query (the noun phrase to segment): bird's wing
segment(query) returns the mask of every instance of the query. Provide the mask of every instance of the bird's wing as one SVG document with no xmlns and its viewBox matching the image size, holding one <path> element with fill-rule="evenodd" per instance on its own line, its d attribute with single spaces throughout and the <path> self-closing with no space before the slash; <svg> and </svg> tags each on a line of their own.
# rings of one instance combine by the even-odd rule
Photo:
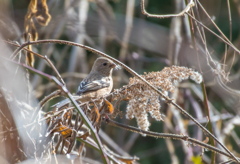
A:
<svg viewBox="0 0 240 164">
<path fill-rule="evenodd" d="M 82 81 L 79 86 L 78 88 L 77 95 L 80 95 L 87 92 L 92 91 L 98 90 L 103 88 L 108 87 L 110 86 L 110 82 L 107 80 L 103 78 L 101 80 L 87 81 Z"/>
</svg>

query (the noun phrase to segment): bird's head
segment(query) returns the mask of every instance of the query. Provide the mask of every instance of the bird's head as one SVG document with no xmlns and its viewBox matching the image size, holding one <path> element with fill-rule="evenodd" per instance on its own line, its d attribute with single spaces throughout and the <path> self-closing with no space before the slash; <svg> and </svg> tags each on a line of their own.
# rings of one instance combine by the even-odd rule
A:
<svg viewBox="0 0 240 164">
<path fill-rule="evenodd" d="M 116 64 L 111 60 L 104 57 L 99 57 L 99 59 L 98 57 L 94 63 L 93 68 L 92 66 L 92 71 L 96 72 L 105 76 L 108 76 L 112 74 L 112 70 L 116 67 Z"/>
</svg>

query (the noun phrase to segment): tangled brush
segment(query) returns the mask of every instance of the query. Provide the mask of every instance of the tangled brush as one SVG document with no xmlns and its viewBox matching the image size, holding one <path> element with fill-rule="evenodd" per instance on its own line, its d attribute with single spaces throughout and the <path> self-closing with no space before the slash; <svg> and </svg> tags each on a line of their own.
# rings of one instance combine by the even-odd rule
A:
<svg viewBox="0 0 240 164">
<path fill-rule="evenodd" d="M 119 104 L 124 100 L 128 100 L 128 104 L 126 114 L 126 119 L 131 119 L 136 118 L 139 128 L 148 131 L 150 124 L 148 120 L 148 112 L 155 120 L 159 121 L 163 120 L 163 116 L 160 111 L 161 106 L 159 94 L 154 91 L 146 84 L 139 79 L 135 78 L 130 78 L 129 84 L 107 95 L 102 98 L 96 99 L 89 102 L 81 103 L 79 105 L 82 109 L 95 128 L 99 131 L 103 118 L 112 117 L 123 114 L 117 109 Z M 74 107 L 69 104 L 63 106 L 60 108 L 56 108 L 52 111 L 46 113 L 44 117 L 48 120 L 48 134 L 52 136 L 56 134 L 59 136 L 58 140 L 55 144 L 55 150 L 61 153 L 70 153 L 71 151 L 76 149 L 76 138 L 81 138 L 84 140 L 88 140 L 90 136 L 89 129 L 83 128 L 83 120 L 78 113 L 74 112 Z M 142 77 L 148 81 L 152 85 L 160 90 L 167 96 L 169 92 L 173 92 L 177 84 L 182 81 L 189 78 L 198 83 L 202 83 L 202 76 L 198 73 L 189 68 L 176 66 L 166 67 L 161 71 L 157 72 L 145 73 Z"/>
</svg>

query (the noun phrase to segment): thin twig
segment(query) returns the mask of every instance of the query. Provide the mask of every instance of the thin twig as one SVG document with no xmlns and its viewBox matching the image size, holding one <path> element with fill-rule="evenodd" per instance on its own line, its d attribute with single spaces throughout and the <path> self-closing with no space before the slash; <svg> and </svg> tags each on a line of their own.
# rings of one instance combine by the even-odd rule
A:
<svg viewBox="0 0 240 164">
<path fill-rule="evenodd" d="M 231 41 L 230 43 L 218 35 L 203 24 L 200 22 L 198 20 L 188 13 L 186 13 L 187 15 L 193 19 L 193 20 L 206 29 L 221 40 L 225 43 L 232 47 L 234 50 L 240 54 L 240 51 L 233 45 L 232 45 Z"/>
<path fill-rule="evenodd" d="M 207 96 L 206 89 L 204 81 L 201 83 L 201 84 L 203 96 L 204 98 L 204 103 L 206 112 L 209 120 L 208 127 L 211 133 L 214 134 L 213 131 L 212 122 L 211 117 L 210 110 L 208 102 L 208 98 Z M 211 163 L 214 164 L 215 162 L 215 153 L 212 153 L 211 156 Z M 212 137 L 210 140 L 212 146 L 215 146 L 215 143 Z"/>
<path fill-rule="evenodd" d="M 209 119 L 209 132 L 210 130 L 211 134 L 214 134 L 213 131 L 211 119 L 210 111 L 208 103 L 208 98 L 206 93 L 205 82 L 204 84 L 204 79 L 203 79 L 201 84 L 203 96 L 204 98 L 204 103 L 206 112 Z M 199 28 L 197 25 L 197 29 L 200 35 L 203 42 L 204 44 L 205 42 L 205 49 L 208 54 L 208 51 L 206 41 L 205 33 L 203 29 L 201 27 L 202 33 L 202 35 Z M 198 64 L 200 71 L 203 77 L 202 69 L 199 60 L 200 62 L 198 51 L 196 51 L 197 58 Z M 215 162 L 215 153 L 214 151 L 211 155 L 211 163 L 214 164 Z M 196 50 L 197 50 L 196 41 L 195 35 L 192 36 L 193 39 L 193 43 Z M 190 25 L 192 26 L 191 30 L 192 28 L 192 34 L 194 34 L 194 28 L 193 23 L 191 20 Z M 215 146 L 215 143 L 213 138 L 210 138 L 211 145 L 214 146 Z M 194 16 L 194 13 L 192 9 L 191 11 Z"/>
<path fill-rule="evenodd" d="M 105 143 L 109 146 L 115 151 L 119 154 L 123 155 L 124 156 L 130 157 L 130 156 L 126 151 L 126 149 L 122 149 L 118 144 L 114 142 L 112 138 L 107 135 L 104 131 L 100 129 L 99 131 L 99 135 Z M 136 134 L 135 132 L 134 134 Z"/>
<path fill-rule="evenodd" d="M 53 64 L 45 54 L 44 58 L 49 64 L 57 75 L 57 76 L 63 85 L 66 85 L 64 81 L 59 73 Z"/>
<path fill-rule="evenodd" d="M 230 2 L 231 1 L 227 0 L 228 9 L 229 23 L 229 28 L 230 30 L 229 35 L 229 39 L 231 43 L 232 41 L 232 22 L 231 11 Z M 231 66 L 229 69 L 229 74 L 232 66 L 232 65 Z M 234 51 L 234 56 L 233 61 L 235 57 L 235 53 Z"/>
<path fill-rule="evenodd" d="M 220 163 L 218 164 L 229 164 L 235 161 L 231 159 L 228 160 Z"/>
<path fill-rule="evenodd" d="M 236 50 L 237 49 L 225 35 L 219 28 L 216 24 L 212 19 L 204 8 L 199 1 L 200 0 L 197 0 L 197 2 L 202 9 L 206 15 L 210 20 L 215 27 L 220 33 L 223 37 L 230 45 L 230 46 L 234 48 L 238 53 L 240 53 L 239 50 Z"/>
<path fill-rule="evenodd" d="M 120 159 L 122 161 L 132 161 L 139 160 L 139 158 L 135 156 L 133 157 L 127 157 L 121 156 L 117 154 L 112 151 L 106 146 L 104 146 L 104 148 L 107 152 L 113 156 L 115 156 L 115 158 Z"/>
<path fill-rule="evenodd" d="M 77 140 L 83 143 L 89 147 L 96 150 L 100 152 L 100 151 L 96 144 L 91 142 L 87 140 L 83 140 L 82 138 L 78 137 L 76 137 Z M 104 151 L 109 158 L 110 159 L 118 164 L 121 164 L 117 159 L 110 154 L 108 153 L 104 150 Z"/>
<path fill-rule="evenodd" d="M 60 91 L 62 90 L 57 90 L 53 92 L 47 96 L 46 96 L 41 100 L 39 104 L 41 108 L 49 101 L 54 98 L 59 96 L 59 94 L 60 96 L 62 92 Z"/>
<path fill-rule="evenodd" d="M 52 63 L 45 54 L 45 56 L 43 56 L 30 50 L 26 48 L 22 48 L 25 50 L 41 58 L 46 60 L 52 68 L 57 75 L 58 79 L 59 78 L 63 85 L 66 85 L 64 81 L 58 71 Z M 12 45 L 19 47 L 21 46 L 19 45 L 9 41 L 5 41 L 4 39 L 4 43 L 5 42 Z"/>
<path fill-rule="evenodd" d="M 197 20 L 195 19 L 194 12 L 192 11 L 193 16 L 191 16 L 188 12 L 187 14 L 191 17 L 191 21 L 193 18 L 195 21 L 196 26 L 199 33 L 201 39 L 205 47 L 205 52 L 207 57 L 206 60 L 207 58 L 207 63 L 212 70 L 213 68 L 213 71 L 214 73 L 219 75 L 219 74 L 227 81 L 229 81 L 224 71 L 223 71 L 218 67 L 220 64 L 214 60 L 212 58 L 209 52 L 207 47 L 207 43 L 204 30 L 202 29 L 204 28 L 201 28 L 202 32 L 202 34 L 199 27 L 197 23 L 196 24 Z M 194 38 L 193 39 L 193 44 L 194 42 L 196 46 L 196 44 Z M 227 44 L 229 43 L 227 42 L 223 39 L 226 43 Z M 199 66 L 200 65 L 199 63 L 199 59 L 198 62 Z M 213 64 L 214 68 L 212 66 Z M 197 53 L 198 55 L 198 50 Z"/>
<path fill-rule="evenodd" d="M 34 121 L 39 112 L 40 110 L 41 112 L 41 110 L 46 103 L 54 98 L 55 98 L 61 95 L 62 91 L 61 90 L 57 90 L 53 92 L 42 99 L 39 104 L 40 107 L 36 108 L 32 116 L 32 120 L 30 121 Z"/>
<path fill-rule="evenodd" d="M 159 19 L 164 18 L 175 17 L 184 16 L 184 14 L 188 12 L 190 9 L 191 8 L 195 5 L 193 1 L 193 0 L 190 1 L 184 10 L 177 14 L 172 14 L 160 15 L 152 14 L 148 13 L 145 9 L 145 0 L 141 0 L 141 6 L 142 14 L 147 15 L 145 16 L 156 18 L 161 18 Z"/>
</svg>

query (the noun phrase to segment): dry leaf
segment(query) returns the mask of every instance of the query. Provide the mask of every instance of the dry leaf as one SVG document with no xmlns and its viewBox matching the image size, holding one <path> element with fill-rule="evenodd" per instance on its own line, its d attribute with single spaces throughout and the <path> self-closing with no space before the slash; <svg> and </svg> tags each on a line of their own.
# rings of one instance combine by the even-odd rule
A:
<svg viewBox="0 0 240 164">
<path fill-rule="evenodd" d="M 38 34 L 35 25 L 33 21 L 33 18 L 36 18 L 37 21 L 40 25 L 45 26 L 50 22 L 51 18 L 51 16 L 48 11 L 48 7 L 46 1 L 47 0 L 31 0 L 28 7 L 28 11 L 26 15 L 25 16 L 24 26 L 25 28 L 24 38 L 25 42 L 28 41 L 37 41 L 38 39 Z M 33 54 L 29 52 L 27 52 L 27 56 L 26 57 L 28 65 L 30 65 L 32 68 L 34 65 L 35 60 Z M 27 49 L 32 50 L 32 46 L 30 44 Z M 30 39 L 29 37 L 30 34 Z"/>
</svg>

